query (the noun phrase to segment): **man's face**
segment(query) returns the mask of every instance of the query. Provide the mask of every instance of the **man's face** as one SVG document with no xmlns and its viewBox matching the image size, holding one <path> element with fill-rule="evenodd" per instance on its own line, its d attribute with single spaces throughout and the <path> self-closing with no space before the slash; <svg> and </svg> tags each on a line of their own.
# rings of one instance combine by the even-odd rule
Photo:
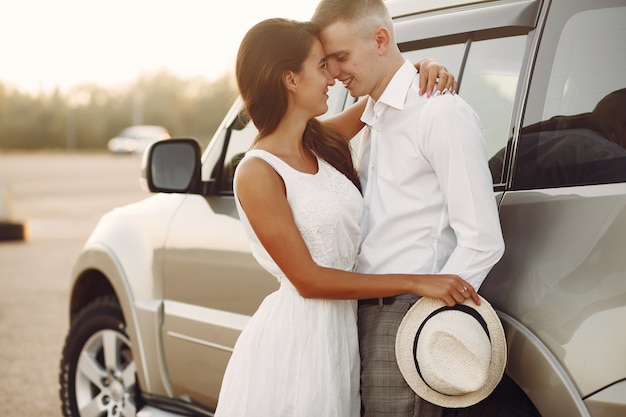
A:
<svg viewBox="0 0 626 417">
<path fill-rule="evenodd" d="M 344 22 L 338 21 L 328 26 L 319 34 L 328 62 L 328 69 L 332 77 L 342 82 L 354 98 L 370 94 L 375 86 L 377 62 L 380 58 L 378 54 L 375 38 L 366 34 L 357 33 L 354 26 L 350 26 Z"/>
</svg>

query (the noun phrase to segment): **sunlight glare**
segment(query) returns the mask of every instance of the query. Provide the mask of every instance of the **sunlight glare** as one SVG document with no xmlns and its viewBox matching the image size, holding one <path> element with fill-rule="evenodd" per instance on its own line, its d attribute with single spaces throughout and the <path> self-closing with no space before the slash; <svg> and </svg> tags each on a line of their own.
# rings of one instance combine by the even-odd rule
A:
<svg viewBox="0 0 626 417">
<path fill-rule="evenodd" d="M 318 0 L 226 0 L 109 0 L 105 1 L 83 0 L 0 0 L 0 82 L 28 92 L 48 91 L 58 86 L 63 90 L 82 83 L 93 83 L 104 86 L 112 86 L 132 82 L 140 75 L 165 69 L 181 77 L 203 76 L 210 80 L 216 79 L 233 69 L 237 48 L 245 32 L 255 23 L 268 17 L 284 17 L 307 21 L 311 16 Z"/>
</svg>

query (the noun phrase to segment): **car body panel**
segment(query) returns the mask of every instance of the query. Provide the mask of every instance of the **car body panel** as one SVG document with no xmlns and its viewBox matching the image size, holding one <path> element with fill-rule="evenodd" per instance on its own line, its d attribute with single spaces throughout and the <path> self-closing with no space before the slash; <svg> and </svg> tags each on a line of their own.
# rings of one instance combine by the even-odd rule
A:
<svg viewBox="0 0 626 417">
<path fill-rule="evenodd" d="M 514 317 L 550 351 L 550 356 L 564 368 L 580 396 L 584 397 L 623 378 L 626 367 L 626 337 L 616 329 L 615 323 L 626 322 L 626 261 L 622 248 L 626 247 L 626 237 L 622 232 L 626 226 L 626 184 L 611 184 L 591 187 L 577 187 L 568 189 L 512 192 L 505 195 L 500 208 L 503 232 L 507 249 L 502 259 L 492 270 L 481 289 L 481 293 L 499 310 Z M 538 361 L 519 358 L 517 362 L 510 359 L 511 374 L 519 375 L 517 380 L 537 396 L 546 396 L 547 388 L 537 382 L 548 384 L 553 379 L 535 377 L 531 383 L 523 383 L 524 376 L 532 371 L 541 375 L 550 373 Z M 533 352 L 519 347 L 510 352 Z"/>
<path fill-rule="evenodd" d="M 83 247 L 73 268 L 74 283 L 71 298 L 71 311 L 77 312 L 81 306 L 90 300 L 83 292 L 88 292 L 85 288 L 95 285 L 95 280 L 104 275 L 117 295 L 127 323 L 127 331 L 130 339 L 138 348 L 137 373 L 141 386 L 150 392 L 154 392 L 160 395 L 168 395 L 168 378 L 164 378 L 160 347 L 160 335 L 154 332 L 159 329 L 160 315 L 160 307 L 163 297 L 163 292 L 160 268 L 156 267 L 160 261 L 154 257 L 158 248 L 163 246 L 167 228 L 170 220 L 184 196 L 173 194 L 158 194 L 133 204 L 115 209 L 102 217 Z M 143 303 L 157 302 L 157 307 L 146 308 Z"/>
<path fill-rule="evenodd" d="M 589 410 L 591 415 L 595 416 L 610 417 L 622 417 L 624 414 L 624 400 L 626 397 L 626 381 L 622 380 L 593 395 L 586 398 L 585 403 Z"/>
<path fill-rule="evenodd" d="M 165 305 L 165 321 L 162 329 L 163 333 L 164 353 L 168 366 L 174 397 L 191 398 L 203 404 L 216 405 L 222 377 L 238 336 L 249 319 L 249 315 L 243 315 L 226 312 L 219 310 L 199 307 L 177 302 L 167 301 Z"/>
<path fill-rule="evenodd" d="M 505 313 L 499 312 L 506 335 L 508 351 L 507 366 L 507 372 L 530 398 L 543 417 L 573 416 L 584 417 L 590 416 L 568 374 L 551 352 L 541 341 L 521 323 Z"/>
<path fill-rule="evenodd" d="M 218 214 L 212 211 L 211 206 L 203 197 L 190 195 L 173 219 L 163 256 L 164 294 L 166 299 L 204 307 L 213 308 L 251 316 L 265 296 L 270 292 L 278 288 L 278 281 L 265 271 L 261 270 L 251 254 L 249 243 L 240 221 L 228 215 Z M 197 222 L 199 218 L 207 221 Z"/>
<path fill-rule="evenodd" d="M 215 198 L 207 198 L 197 195 L 188 195 L 180 209 L 173 218 L 163 257 L 164 295 L 166 300 L 163 321 L 164 353 L 175 395 L 189 396 L 204 403 L 216 404 L 222 374 L 243 323 L 252 315 L 265 296 L 279 287 L 277 280 L 261 268 L 252 256 L 248 240 L 237 216 L 233 197 L 221 197 L 221 203 L 214 203 Z"/>
</svg>

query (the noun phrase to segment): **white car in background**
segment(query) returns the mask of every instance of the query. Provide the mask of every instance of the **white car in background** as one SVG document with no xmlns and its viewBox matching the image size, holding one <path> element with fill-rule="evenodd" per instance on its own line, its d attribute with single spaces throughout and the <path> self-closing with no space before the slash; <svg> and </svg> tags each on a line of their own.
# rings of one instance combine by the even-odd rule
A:
<svg viewBox="0 0 626 417">
<path fill-rule="evenodd" d="M 148 146 L 155 142 L 165 139 L 169 139 L 170 135 L 167 129 L 161 126 L 151 125 L 136 125 L 128 127 L 123 130 L 115 137 L 109 140 L 107 146 L 110 152 L 114 153 L 133 154 L 142 154 Z"/>
</svg>

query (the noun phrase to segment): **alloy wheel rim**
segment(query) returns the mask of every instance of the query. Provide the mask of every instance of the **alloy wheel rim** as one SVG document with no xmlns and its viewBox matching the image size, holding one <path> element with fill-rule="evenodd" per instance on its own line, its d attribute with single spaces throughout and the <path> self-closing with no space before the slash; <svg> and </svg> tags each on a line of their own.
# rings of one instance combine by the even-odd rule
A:
<svg viewBox="0 0 626 417">
<path fill-rule="evenodd" d="M 75 384 L 76 402 L 80 417 L 132 417 L 136 416 L 135 394 L 136 380 L 136 367 L 132 355 L 130 340 L 120 332 L 110 329 L 104 329 L 93 334 L 84 345 L 77 362 Z"/>
</svg>

